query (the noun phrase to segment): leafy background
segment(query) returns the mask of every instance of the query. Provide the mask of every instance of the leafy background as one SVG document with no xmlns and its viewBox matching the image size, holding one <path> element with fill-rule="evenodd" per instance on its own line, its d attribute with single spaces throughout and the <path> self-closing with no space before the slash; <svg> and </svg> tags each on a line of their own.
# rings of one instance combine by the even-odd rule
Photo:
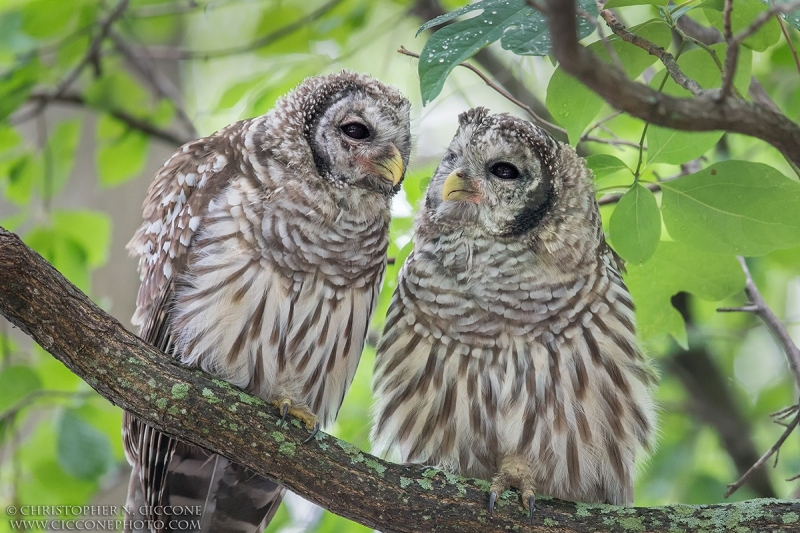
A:
<svg viewBox="0 0 800 533">
<path fill-rule="evenodd" d="M 641 340 L 661 370 L 661 427 L 658 452 L 642 465 L 636 488 L 636 505 L 720 502 L 727 483 L 737 479 L 742 445 L 760 456 L 783 431 L 767 415 L 797 401 L 784 356 L 762 324 L 752 315 L 715 312 L 717 307 L 743 304 L 744 277 L 735 256 L 746 255 L 756 282 L 773 309 L 796 334 L 800 305 L 800 189 L 796 170 L 774 148 L 746 136 L 721 132 L 688 133 L 652 126 L 614 111 L 551 62 L 545 21 L 522 0 L 441 1 L 297 0 L 131 0 L 100 39 L 103 26 L 119 4 L 94 0 L 5 0 L 0 3 L 0 225 L 15 232 L 129 328 L 138 282 L 134 264 L 123 248 L 139 222 L 141 201 L 154 171 L 183 140 L 210 133 L 233 121 L 267 112 L 277 99 L 308 75 L 348 68 L 369 73 L 400 88 L 412 101 L 416 148 L 402 194 L 395 200 L 390 256 L 394 258 L 374 321 L 372 339 L 378 334 L 399 267 L 410 249 L 413 214 L 429 178 L 456 127 L 456 114 L 476 105 L 526 115 L 458 64 L 488 45 L 478 64 L 506 76 L 500 81 L 520 95 L 536 96 L 572 145 L 578 144 L 595 174 L 599 196 L 621 195 L 601 208 L 607 238 L 628 264 L 626 280 L 636 301 Z M 0 322 L 0 505 L 123 505 L 128 472 L 119 435 L 121 412 L 5 322 Z M 790 119 L 800 112 L 800 77 L 786 36 L 798 46 L 798 16 L 788 15 L 782 25 L 774 19 L 744 43 L 734 86 L 744 96 L 753 75 Z M 721 0 L 692 0 L 668 8 L 665 0 L 608 0 L 632 31 L 678 54 L 674 30 L 681 15 L 721 29 Z M 586 44 L 606 61 L 618 61 L 628 73 L 670 94 L 688 96 L 647 52 L 614 38 L 601 44 L 594 26 L 581 16 L 578 26 Z M 370 379 L 374 352 L 369 346 L 332 433 L 368 450 Z M 794 434 L 784 446 L 778 466 L 733 496 L 734 500 L 770 495 L 797 496 L 797 483 L 784 480 L 800 471 L 800 443 Z M 361 531 L 367 529 L 293 499 L 280 510 L 269 531 Z M 678 64 L 705 89 L 720 86 L 725 46 L 697 47 L 680 48 Z M 750 24 L 767 2 L 736 0 L 734 30 Z M 421 53 L 420 61 L 395 53 L 400 44 Z M 598 13 L 594 1 L 582 0 L 577 4 L 593 17 Z M 5 518 L 0 531 L 11 530 Z"/>
</svg>

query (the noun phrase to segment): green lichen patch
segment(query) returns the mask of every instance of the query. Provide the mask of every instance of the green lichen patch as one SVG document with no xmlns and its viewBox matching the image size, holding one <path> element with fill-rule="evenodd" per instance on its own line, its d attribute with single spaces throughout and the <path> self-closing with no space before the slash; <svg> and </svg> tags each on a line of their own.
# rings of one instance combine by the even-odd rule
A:
<svg viewBox="0 0 800 533">
<path fill-rule="evenodd" d="M 266 403 L 259 399 L 243 392 L 239 392 L 238 397 L 239 401 L 248 405 L 263 405 Z"/>
<path fill-rule="evenodd" d="M 234 431 L 238 431 L 240 427 L 238 424 L 234 423 L 230 423 L 229 426 L 230 429 Z"/>
<path fill-rule="evenodd" d="M 792 524 L 797 523 L 800 518 L 797 513 L 791 512 L 789 512 L 782 515 L 782 520 L 784 524 Z"/>
<path fill-rule="evenodd" d="M 167 412 L 171 415 L 176 416 L 179 414 L 179 410 L 176 405 L 171 405 L 168 409 Z"/>
<path fill-rule="evenodd" d="M 318 446 L 324 451 L 327 451 L 329 447 L 329 446 L 327 443 L 323 442 L 318 442 Z"/>
<path fill-rule="evenodd" d="M 130 380 L 126 379 L 122 379 L 120 380 L 119 380 L 121 388 L 126 388 L 126 389 L 131 387 L 131 383 Z"/>
<path fill-rule="evenodd" d="M 223 380 L 214 378 L 212 381 L 214 384 L 223 389 L 231 390 L 232 389 L 231 385 L 227 382 Z"/>
<path fill-rule="evenodd" d="M 438 469 L 432 468 L 427 468 L 422 474 L 422 476 L 426 478 L 431 479 L 435 478 L 440 472 Z"/>
<path fill-rule="evenodd" d="M 544 518 L 543 523 L 546 526 L 551 527 L 555 527 L 559 525 L 558 521 L 554 520 L 550 518 Z"/>
<path fill-rule="evenodd" d="M 432 490 L 433 488 L 430 479 L 425 478 L 423 479 L 417 479 L 416 482 L 419 486 L 426 490 Z"/>
<path fill-rule="evenodd" d="M 382 464 L 374 459 L 367 458 L 364 462 L 366 466 L 376 471 L 379 476 L 382 478 L 387 468 Z"/>
<path fill-rule="evenodd" d="M 292 442 L 284 442 L 279 448 L 279 453 L 283 455 L 294 456 L 296 449 L 296 445 Z"/>
<path fill-rule="evenodd" d="M 165 398 L 157 398 L 155 402 L 156 406 L 160 409 L 166 409 L 167 405 L 167 399 Z"/>
<path fill-rule="evenodd" d="M 270 435 L 276 442 L 280 443 L 285 441 L 285 437 L 282 433 L 275 431 L 270 434 Z"/>
<path fill-rule="evenodd" d="M 626 517 L 618 519 L 618 524 L 627 532 L 642 532 L 646 530 L 646 528 L 641 517 Z"/>
<path fill-rule="evenodd" d="M 237 412 L 237 404 L 233 403 L 235 404 L 232 404 L 228 407 L 229 411 L 234 412 L 234 413 Z"/>
<path fill-rule="evenodd" d="M 405 489 L 406 488 L 413 483 L 413 480 L 405 477 L 400 476 L 400 484 L 401 488 Z"/>
<path fill-rule="evenodd" d="M 210 404 L 215 404 L 220 402 L 221 400 L 215 396 L 214 392 L 207 388 L 203 388 L 202 393 L 203 397 L 205 397 Z"/>
<path fill-rule="evenodd" d="M 156 388 L 157 386 L 156 380 L 152 378 L 148 380 L 147 385 L 152 388 Z"/>
<path fill-rule="evenodd" d="M 591 515 L 590 509 L 591 507 L 586 504 L 582 503 L 576 503 L 576 509 L 575 516 L 583 518 L 590 517 Z"/>
<path fill-rule="evenodd" d="M 188 394 L 189 386 L 185 384 L 180 383 L 172 386 L 171 393 L 173 399 L 180 400 L 184 399 Z"/>
</svg>

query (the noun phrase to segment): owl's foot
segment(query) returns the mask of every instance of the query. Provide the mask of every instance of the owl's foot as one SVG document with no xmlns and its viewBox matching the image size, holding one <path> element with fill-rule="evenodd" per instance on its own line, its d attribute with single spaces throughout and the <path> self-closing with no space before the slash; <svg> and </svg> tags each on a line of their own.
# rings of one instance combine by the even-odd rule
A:
<svg viewBox="0 0 800 533">
<path fill-rule="evenodd" d="M 517 487 L 521 493 L 523 506 L 528 512 L 529 523 L 532 523 L 535 506 L 535 484 L 531 469 L 526 462 L 513 457 L 503 459 L 499 472 L 494 476 L 490 487 L 489 502 L 489 508 L 490 516 L 493 514 L 494 508 L 498 497 L 509 487 Z"/>
<path fill-rule="evenodd" d="M 307 429 L 312 431 L 311 435 L 302 442 L 305 443 L 309 442 L 316 436 L 320 429 L 320 424 L 316 415 L 310 411 L 308 407 L 300 405 L 294 405 L 290 399 L 285 398 L 280 400 L 273 400 L 271 403 L 280 409 L 281 415 L 280 425 L 284 425 L 286 421 L 287 415 L 291 415 L 304 423 Z"/>
</svg>

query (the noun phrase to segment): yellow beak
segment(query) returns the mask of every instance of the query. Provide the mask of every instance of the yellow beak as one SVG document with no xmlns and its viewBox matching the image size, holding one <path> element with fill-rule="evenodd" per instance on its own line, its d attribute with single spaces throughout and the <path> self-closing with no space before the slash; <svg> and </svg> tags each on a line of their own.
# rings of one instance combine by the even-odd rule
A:
<svg viewBox="0 0 800 533">
<path fill-rule="evenodd" d="M 445 180 L 442 189 L 442 200 L 446 201 L 475 200 L 478 192 L 474 187 L 470 180 L 465 178 L 463 170 L 456 168 Z"/>
<path fill-rule="evenodd" d="M 390 157 L 377 162 L 375 164 L 378 174 L 390 181 L 395 186 L 401 181 L 404 171 L 404 167 L 401 154 L 400 153 L 396 146 L 392 145 L 392 151 Z"/>
</svg>

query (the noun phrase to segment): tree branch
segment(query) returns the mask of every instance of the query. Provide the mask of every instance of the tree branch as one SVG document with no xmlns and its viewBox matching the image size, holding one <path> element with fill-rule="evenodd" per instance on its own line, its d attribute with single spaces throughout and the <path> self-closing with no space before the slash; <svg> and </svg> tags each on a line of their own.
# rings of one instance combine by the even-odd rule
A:
<svg viewBox="0 0 800 533">
<path fill-rule="evenodd" d="M 343 0 L 330 0 L 312 12 L 266 35 L 246 44 L 222 49 L 205 51 L 197 51 L 165 46 L 160 47 L 154 46 L 139 46 L 134 50 L 135 54 L 155 59 L 197 59 L 206 60 L 249 52 L 269 45 L 299 30 L 323 16 L 337 6 Z"/>
<path fill-rule="evenodd" d="M 705 91 L 699 96 L 692 98 L 678 98 L 661 93 L 643 84 L 630 80 L 622 70 L 601 60 L 592 52 L 578 43 L 577 38 L 574 1 L 546 0 L 544 13 L 549 25 L 553 53 L 563 68 L 617 109 L 656 125 L 687 131 L 700 131 L 721 130 L 745 134 L 764 140 L 779 149 L 796 164 L 800 164 L 800 127 L 784 115 L 757 103 L 731 98 L 719 100 L 719 91 Z"/>
<path fill-rule="evenodd" d="M 736 516 L 736 525 L 744 531 L 793 531 L 796 525 L 783 520 L 791 512 L 800 514 L 799 501 L 756 500 L 741 504 L 631 508 L 580 504 L 540 498 L 533 525 L 528 524 L 517 493 L 508 490 L 500 499 L 492 519 L 487 512 L 487 482 L 462 478 L 434 470 L 391 464 L 358 450 L 355 446 L 322 433 L 307 445 L 301 444 L 308 432 L 296 421 L 281 429 L 277 409 L 216 378 L 179 365 L 123 328 L 14 235 L 0 228 L 0 313 L 27 334 L 111 402 L 127 410 L 163 432 L 224 455 L 280 483 L 309 500 L 347 518 L 386 532 L 432 532 L 537 531 L 542 532 L 637 531 L 654 533 L 701 528 L 712 529 Z"/>
<path fill-rule="evenodd" d="M 65 77 L 59 84 L 54 92 L 50 94 L 48 98 L 39 100 L 36 105 L 25 114 L 18 115 L 15 119 L 16 122 L 23 122 L 37 116 L 47 105 L 51 101 L 55 100 L 64 95 L 71 85 L 88 65 L 97 62 L 102 45 L 111 30 L 112 25 L 118 18 L 122 16 L 128 6 L 129 0 L 120 0 L 113 9 L 99 25 L 99 31 L 93 38 L 87 51 L 79 62 Z"/>
<path fill-rule="evenodd" d="M 181 136 L 159 128 L 147 121 L 123 111 L 113 110 L 107 112 L 112 116 L 132 128 L 175 147 L 180 146 L 193 139 Z M 57 96 L 39 93 L 32 93 L 29 97 L 29 101 L 36 103 L 43 101 L 60 103 L 84 107 L 89 107 L 82 95 L 75 93 L 68 93 Z"/>
</svg>

